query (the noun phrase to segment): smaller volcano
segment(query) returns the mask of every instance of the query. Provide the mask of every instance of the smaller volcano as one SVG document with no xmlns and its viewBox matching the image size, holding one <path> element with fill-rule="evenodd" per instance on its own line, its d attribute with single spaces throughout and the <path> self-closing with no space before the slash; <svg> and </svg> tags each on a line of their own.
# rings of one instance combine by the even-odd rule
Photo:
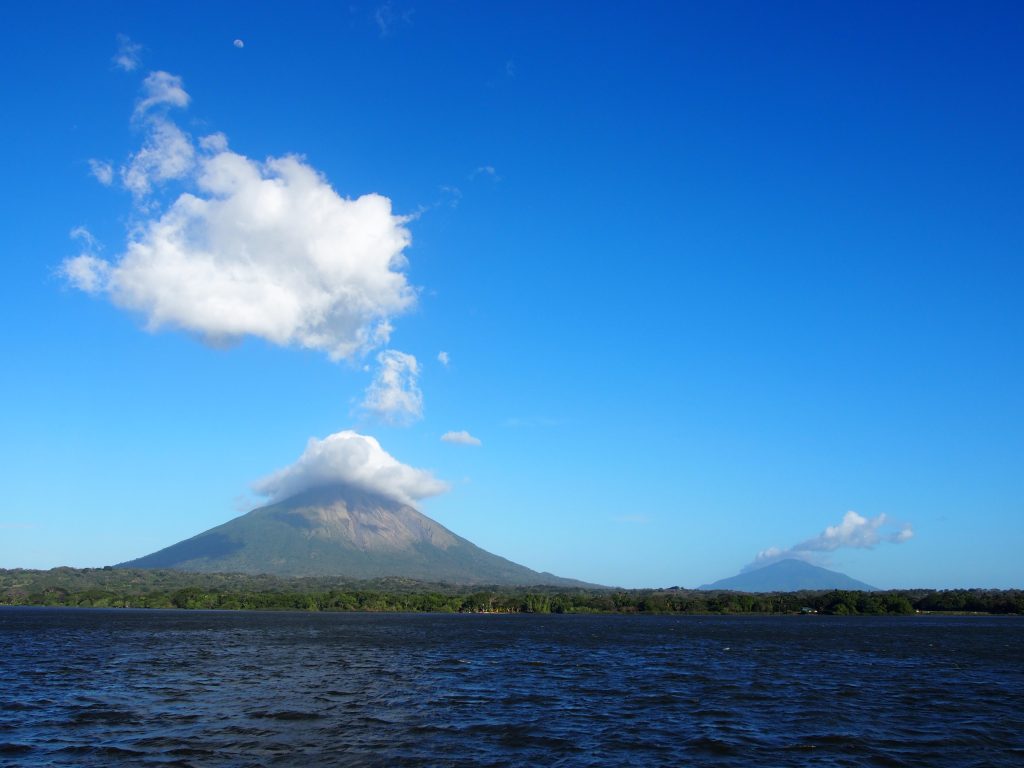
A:
<svg viewBox="0 0 1024 768">
<path fill-rule="evenodd" d="M 797 559 L 785 559 L 766 566 L 709 584 L 699 586 L 699 590 L 728 590 L 755 593 L 837 589 L 863 591 L 877 591 L 876 588 L 854 579 L 844 574 L 816 566 Z"/>
<path fill-rule="evenodd" d="M 341 484 L 309 490 L 268 506 L 261 507 L 196 536 L 146 556 L 117 565 L 124 568 L 166 568 L 199 572 L 269 574 L 286 577 L 307 576 L 332 576 L 355 579 L 401 577 L 424 581 L 469 584 L 586 586 L 581 582 L 535 571 L 485 551 L 411 507 L 383 496 Z"/>
</svg>

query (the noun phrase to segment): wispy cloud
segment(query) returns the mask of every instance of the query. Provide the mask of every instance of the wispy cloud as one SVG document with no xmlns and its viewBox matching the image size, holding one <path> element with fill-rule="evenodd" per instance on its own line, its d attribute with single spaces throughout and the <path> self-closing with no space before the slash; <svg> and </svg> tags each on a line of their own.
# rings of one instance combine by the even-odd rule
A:
<svg viewBox="0 0 1024 768">
<path fill-rule="evenodd" d="M 484 165 L 476 168 L 470 175 L 470 179 L 474 180 L 478 177 L 485 177 L 490 179 L 495 182 L 501 181 L 501 177 L 497 172 L 495 167 L 491 165 Z"/>
<path fill-rule="evenodd" d="M 122 184 L 140 201 L 150 193 L 155 185 L 172 180 L 184 179 L 192 173 L 196 160 L 195 148 L 190 137 L 173 123 L 163 119 L 154 119 L 149 126 L 147 138 L 142 148 L 130 157 L 128 163 L 119 170 Z"/>
<path fill-rule="evenodd" d="M 478 446 L 482 445 L 482 441 L 472 435 L 467 431 L 463 430 L 461 431 L 449 431 L 442 435 L 440 439 L 445 442 L 473 446 Z"/>
<path fill-rule="evenodd" d="M 88 160 L 91 175 L 99 181 L 103 186 L 109 186 L 113 183 L 114 172 L 112 164 L 108 162 L 95 159 Z"/>
<path fill-rule="evenodd" d="M 398 22 L 411 26 L 415 9 L 409 8 L 397 12 L 392 2 L 387 2 L 375 7 L 373 14 L 373 20 L 378 28 L 379 33 L 382 38 L 390 35 Z"/>
<path fill-rule="evenodd" d="M 144 93 L 142 98 L 136 103 L 135 116 L 140 117 L 156 107 L 165 106 L 180 108 L 186 108 L 190 101 L 190 95 L 184 90 L 182 78 L 164 71 L 153 71 L 145 79 L 143 85 Z"/>
<path fill-rule="evenodd" d="M 295 463 L 277 471 L 255 483 L 253 488 L 256 493 L 278 501 L 309 489 L 341 483 L 350 485 L 384 495 L 410 505 L 419 499 L 443 493 L 449 489 L 448 484 L 436 478 L 428 471 L 403 464 L 384 450 L 375 438 L 346 429 L 321 439 L 310 438 L 304 452 Z"/>
<path fill-rule="evenodd" d="M 116 67 L 126 72 L 134 71 L 139 65 L 141 61 L 140 55 L 142 50 L 142 46 L 134 42 L 126 35 L 122 34 L 117 34 L 118 50 L 112 60 Z"/>
<path fill-rule="evenodd" d="M 233 46 L 239 49 L 240 49 L 244 48 L 245 44 L 243 40 L 239 39 L 235 39 L 233 42 Z"/>
<path fill-rule="evenodd" d="M 393 424 L 408 424 L 422 418 L 423 404 L 422 394 L 418 386 L 419 364 L 414 356 L 397 350 L 390 349 L 383 351 L 377 355 L 378 368 L 374 379 L 367 391 L 362 405 L 363 409 L 374 414 L 385 422 Z"/>
<path fill-rule="evenodd" d="M 149 330 L 182 328 L 219 347 L 245 336 L 259 337 L 277 345 L 323 350 L 332 360 L 353 359 L 388 342 L 392 319 L 414 306 L 417 294 L 404 275 L 405 249 L 412 242 L 403 217 L 392 214 L 390 199 L 373 193 L 354 199 L 341 197 L 320 173 L 298 156 L 270 157 L 260 162 L 230 150 L 224 134 L 205 136 L 196 141 L 168 118 L 168 109 L 186 107 L 190 100 L 181 78 L 161 71 L 147 75 L 132 120 L 144 130 L 144 145 L 121 167 L 121 183 L 135 195 L 140 216 L 134 223 L 124 252 L 108 261 L 88 252 L 63 262 L 60 270 L 73 287 L 108 298 L 118 307 L 141 314 Z M 151 192 L 180 183 L 183 190 L 161 213 Z M 405 401 L 413 405 L 419 396 L 417 390 L 408 392 Z"/>
<path fill-rule="evenodd" d="M 448 367 L 450 363 L 450 358 L 447 352 L 443 351 L 440 351 L 437 356 L 437 359 L 443 366 Z"/>
<path fill-rule="evenodd" d="M 889 518 L 884 514 L 880 514 L 873 518 L 867 518 L 854 511 L 848 511 L 839 524 L 827 527 L 818 535 L 786 549 L 771 547 L 758 553 L 754 561 L 745 567 L 744 571 L 753 570 L 784 559 L 799 559 L 807 561 L 815 561 L 819 553 L 831 552 L 841 548 L 871 549 L 883 542 L 902 543 L 913 537 L 912 527 L 907 523 L 898 530 L 885 529 Z"/>
<path fill-rule="evenodd" d="M 84 292 L 92 294 L 101 291 L 108 276 L 108 264 L 103 259 L 99 258 L 94 254 L 100 249 L 100 244 L 88 229 L 83 226 L 77 226 L 69 232 L 69 237 L 81 243 L 83 250 L 78 256 L 66 259 L 58 270 L 58 274 L 74 287 Z"/>
<path fill-rule="evenodd" d="M 100 249 L 100 244 L 90 231 L 85 226 L 76 226 L 70 230 L 69 235 L 72 239 L 81 241 L 89 251 L 94 251 Z"/>
</svg>

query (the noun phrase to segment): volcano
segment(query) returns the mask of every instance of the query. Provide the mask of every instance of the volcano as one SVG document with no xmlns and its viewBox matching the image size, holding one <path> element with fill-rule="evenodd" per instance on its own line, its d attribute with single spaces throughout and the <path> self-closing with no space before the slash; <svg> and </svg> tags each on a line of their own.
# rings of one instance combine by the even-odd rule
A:
<svg viewBox="0 0 1024 768">
<path fill-rule="evenodd" d="M 876 588 L 852 578 L 842 573 L 829 570 L 797 559 L 785 559 L 760 568 L 698 587 L 701 590 L 730 590 L 754 593 L 783 592 L 807 590 L 827 590 L 836 589 L 862 591 L 876 591 Z"/>
<path fill-rule="evenodd" d="M 354 579 L 393 577 L 454 584 L 592 586 L 544 572 L 537 572 L 481 549 L 413 508 L 384 496 L 349 486 L 336 485 L 310 490 L 254 510 L 186 540 L 140 558 L 116 565 L 120 568 L 174 569 L 197 572 L 268 574 L 285 577 L 324 576 Z"/>
</svg>

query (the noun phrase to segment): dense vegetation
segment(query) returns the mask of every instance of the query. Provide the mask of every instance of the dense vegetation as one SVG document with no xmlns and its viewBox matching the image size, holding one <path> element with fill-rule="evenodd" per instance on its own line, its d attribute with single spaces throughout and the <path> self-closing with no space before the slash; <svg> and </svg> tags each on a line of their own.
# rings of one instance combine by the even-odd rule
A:
<svg viewBox="0 0 1024 768">
<path fill-rule="evenodd" d="M 676 588 L 631 590 L 548 587 L 469 587 L 446 584 L 431 584 L 405 579 L 353 581 L 316 577 L 290 579 L 236 574 L 201 574 L 167 570 L 58 568 L 47 571 L 0 570 L 0 605 L 157 608 L 349 611 L 482 612 L 704 614 L 746 613 L 773 614 L 813 611 L 837 615 L 911 614 L 917 611 L 973 612 L 1024 615 L 1024 590 L 931 590 L 923 589 L 871 592 L 834 590 L 760 594 L 697 591 Z"/>
</svg>

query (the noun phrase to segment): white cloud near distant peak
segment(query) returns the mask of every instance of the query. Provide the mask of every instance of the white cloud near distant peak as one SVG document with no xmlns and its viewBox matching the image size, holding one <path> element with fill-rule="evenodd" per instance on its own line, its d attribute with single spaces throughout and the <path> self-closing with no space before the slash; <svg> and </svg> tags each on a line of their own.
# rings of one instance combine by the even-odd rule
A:
<svg viewBox="0 0 1024 768">
<path fill-rule="evenodd" d="M 141 45 L 132 41 L 127 35 L 121 34 L 117 34 L 118 46 L 118 50 L 112 60 L 116 67 L 126 72 L 134 71 L 140 64 Z"/>
<path fill-rule="evenodd" d="M 143 145 L 119 171 L 123 185 L 134 194 L 138 208 L 124 251 L 108 261 L 87 253 L 64 262 L 60 271 L 73 287 L 108 298 L 117 306 L 143 316 L 147 330 L 182 329 L 219 346 L 251 335 L 281 346 L 293 346 L 324 351 L 332 360 L 351 359 L 388 343 L 392 319 L 415 305 L 416 291 L 406 280 L 404 251 L 412 241 L 404 217 L 393 214 L 389 198 L 371 193 L 354 199 L 341 197 L 320 173 L 298 156 L 270 157 L 260 162 L 230 150 L 226 136 L 217 132 L 195 141 L 156 107 L 160 105 L 186 106 L 189 100 L 178 77 L 158 71 L 148 76 L 133 119 L 145 132 Z M 415 385 L 415 358 L 402 397 L 390 397 L 384 385 L 375 401 L 384 410 L 420 411 L 423 403 Z M 149 196 L 156 188 L 174 185 L 185 188 L 162 211 Z"/>
<path fill-rule="evenodd" d="M 416 500 L 446 492 L 450 487 L 428 471 L 403 464 L 384 450 L 375 438 L 348 429 L 328 436 L 323 439 L 310 438 L 304 452 L 295 463 L 273 473 L 254 484 L 254 491 L 276 502 L 310 489 L 335 484 L 347 484 L 394 499 L 402 503 L 413 505 Z"/>
<path fill-rule="evenodd" d="M 450 360 L 448 353 L 444 351 L 440 351 L 437 356 L 437 359 L 443 366 L 448 367 Z"/>
<path fill-rule="evenodd" d="M 90 174 L 100 182 L 103 186 L 109 186 L 113 183 L 114 173 L 112 163 L 95 159 L 89 159 Z"/>
<path fill-rule="evenodd" d="M 482 445 L 481 440 L 471 435 L 468 431 L 463 430 L 461 431 L 449 431 L 442 435 L 440 439 L 445 442 L 473 446 L 478 446 Z"/>
<path fill-rule="evenodd" d="M 386 422 L 394 424 L 408 424 L 422 418 L 423 404 L 422 394 L 418 386 L 419 364 L 414 356 L 397 350 L 390 349 L 380 352 L 377 356 L 378 368 L 374 379 L 368 388 L 362 405 L 363 409 L 374 414 Z"/>
<path fill-rule="evenodd" d="M 865 517 L 854 511 L 847 511 L 838 525 L 827 526 L 820 534 L 786 549 L 771 547 L 758 553 L 754 561 L 744 568 L 745 572 L 785 559 L 797 559 L 814 562 L 817 553 L 834 551 L 843 548 L 872 549 L 882 542 L 903 543 L 912 538 L 914 534 L 911 526 L 907 523 L 897 531 L 885 530 L 888 520 L 887 514 L 880 514 L 872 518 Z"/>
</svg>

